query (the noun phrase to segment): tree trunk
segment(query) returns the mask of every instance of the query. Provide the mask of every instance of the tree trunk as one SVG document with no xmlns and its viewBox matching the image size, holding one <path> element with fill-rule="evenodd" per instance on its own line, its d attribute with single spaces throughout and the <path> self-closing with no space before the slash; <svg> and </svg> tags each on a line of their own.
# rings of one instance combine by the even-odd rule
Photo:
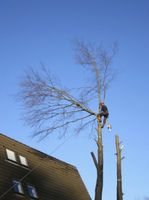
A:
<svg viewBox="0 0 149 200">
<path fill-rule="evenodd" d="M 116 134 L 115 138 L 116 148 L 117 162 L 117 200 L 123 200 L 122 184 L 122 180 L 121 167 L 121 160 L 122 160 L 121 156 L 121 152 L 119 140 L 119 138 Z"/>
<path fill-rule="evenodd" d="M 95 193 L 95 200 L 102 200 L 102 196 L 103 184 L 103 151 L 102 136 L 102 132 L 100 123 L 100 119 L 98 119 L 98 129 L 97 127 L 98 139 L 97 143 L 98 149 L 98 158 L 97 177 L 96 184 Z"/>
</svg>

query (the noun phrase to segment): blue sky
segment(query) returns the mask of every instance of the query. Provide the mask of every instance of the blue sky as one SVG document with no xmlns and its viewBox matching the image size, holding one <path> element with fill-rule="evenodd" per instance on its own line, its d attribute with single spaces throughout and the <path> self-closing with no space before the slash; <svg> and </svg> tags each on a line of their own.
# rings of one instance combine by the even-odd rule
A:
<svg viewBox="0 0 149 200">
<path fill-rule="evenodd" d="M 112 133 L 108 133 L 106 129 L 103 131 L 105 167 L 104 172 L 104 183 L 103 200 L 116 199 L 116 163 L 114 137 L 118 133 L 125 146 L 123 154 L 125 158 L 123 162 L 123 188 L 125 200 L 141 200 L 149 195 L 148 184 L 149 186 L 149 158 L 148 154 L 149 150 L 149 137 L 148 118 L 149 108 L 148 104 L 149 100 L 149 39 L 149 0 L 91 0 L 64 0 L 60 1 L 56 0 L 0 0 L 0 89 L 1 93 L 0 108 L 0 132 L 15 139 L 49 154 L 68 137 L 60 140 L 55 136 L 51 136 L 39 143 L 35 139 L 31 139 L 31 129 L 20 120 L 21 116 L 21 105 L 15 100 L 14 95 L 19 90 L 18 83 L 20 81 L 25 69 L 31 66 L 38 70 L 41 61 L 49 68 L 51 72 L 57 76 L 65 86 L 74 87 L 84 78 L 80 66 L 76 65 L 74 58 L 73 42 L 76 38 L 82 40 L 100 45 L 101 43 L 108 47 L 116 40 L 119 45 L 119 50 L 114 60 L 114 65 L 117 71 L 117 77 L 113 83 L 108 93 L 106 102 L 110 111 L 110 119 L 113 129 Z M 61 148 L 54 152 L 53 156 L 72 164 L 77 167 L 88 190 L 92 198 L 94 197 L 94 189 L 96 177 L 96 172 L 90 154 L 91 150 L 96 152 L 96 146 L 90 134 L 87 130 L 79 136 L 73 137 L 64 144 Z"/>
</svg>

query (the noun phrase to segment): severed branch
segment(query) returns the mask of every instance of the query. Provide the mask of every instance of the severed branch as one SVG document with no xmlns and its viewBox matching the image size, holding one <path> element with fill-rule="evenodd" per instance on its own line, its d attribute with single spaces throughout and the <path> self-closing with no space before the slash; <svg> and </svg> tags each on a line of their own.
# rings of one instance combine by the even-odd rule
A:
<svg viewBox="0 0 149 200">
<path fill-rule="evenodd" d="M 95 166 L 98 172 L 98 163 L 95 156 L 94 152 L 91 152 L 91 155 L 94 162 Z"/>
</svg>

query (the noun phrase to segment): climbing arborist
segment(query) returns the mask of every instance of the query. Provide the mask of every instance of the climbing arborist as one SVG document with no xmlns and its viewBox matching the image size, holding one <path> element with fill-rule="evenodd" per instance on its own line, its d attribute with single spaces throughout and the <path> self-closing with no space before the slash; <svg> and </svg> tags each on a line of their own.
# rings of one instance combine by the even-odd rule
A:
<svg viewBox="0 0 149 200">
<path fill-rule="evenodd" d="M 103 122 L 101 126 L 102 129 L 106 123 L 106 121 L 109 115 L 108 109 L 106 105 L 105 105 L 103 101 L 101 101 L 99 105 L 99 112 L 97 116 L 99 119 L 100 117 L 100 122 L 102 122 L 102 117 L 104 117 Z"/>
</svg>

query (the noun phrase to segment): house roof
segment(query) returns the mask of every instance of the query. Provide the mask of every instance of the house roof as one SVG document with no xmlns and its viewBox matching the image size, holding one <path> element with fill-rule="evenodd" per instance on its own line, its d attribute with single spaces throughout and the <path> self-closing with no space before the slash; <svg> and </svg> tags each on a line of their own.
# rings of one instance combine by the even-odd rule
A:
<svg viewBox="0 0 149 200">
<path fill-rule="evenodd" d="M 40 198 L 46 200 L 50 198 L 50 199 L 55 200 L 89 200 L 91 199 L 78 171 L 76 167 L 58 159 L 44 153 L 28 146 L 8 137 L 4 134 L 0 134 L 0 140 L 1 140 L 0 144 L 4 147 L 14 151 L 15 152 L 19 155 L 25 156 L 28 160 L 29 166 L 32 171 L 28 177 L 26 177 L 24 181 L 31 182 L 36 185 L 39 191 L 44 197 L 45 198 Z M 16 175 L 18 179 L 20 179 L 23 172 L 21 168 L 18 167 L 20 166 L 13 166 L 13 171 L 17 170 L 17 174 Z"/>
</svg>

